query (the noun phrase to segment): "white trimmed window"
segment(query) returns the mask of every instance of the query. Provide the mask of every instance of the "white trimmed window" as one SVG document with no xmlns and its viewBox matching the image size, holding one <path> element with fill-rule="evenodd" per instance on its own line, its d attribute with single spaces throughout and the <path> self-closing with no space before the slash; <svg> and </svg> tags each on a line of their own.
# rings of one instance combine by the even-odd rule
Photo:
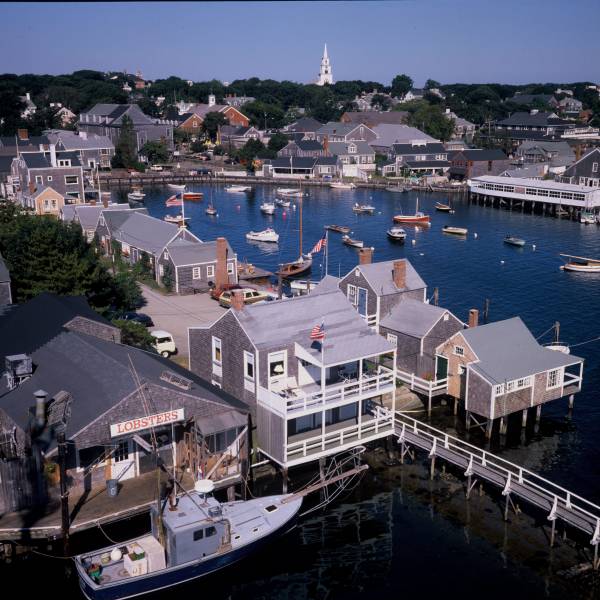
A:
<svg viewBox="0 0 600 600">
<path fill-rule="evenodd" d="M 202 278 L 201 277 L 201 267 L 193 267 L 192 272 L 192 276 L 194 280 Z"/>
<path fill-rule="evenodd" d="M 529 376 L 527 377 L 518 379 L 516 382 L 516 388 L 519 389 L 523 389 L 531 386 L 531 377 Z"/>
<path fill-rule="evenodd" d="M 389 333 L 387 335 L 387 340 L 395 346 L 397 346 L 397 341 L 398 339 L 396 335 Z"/>
<path fill-rule="evenodd" d="M 59 159 L 58 162 L 58 166 L 61 167 L 71 167 L 71 160 L 69 159 Z"/>
<path fill-rule="evenodd" d="M 454 349 L 454 354 L 458 356 L 464 356 L 464 348 L 461 346 L 455 346 Z"/>
<path fill-rule="evenodd" d="M 357 291 L 357 289 L 355 285 L 349 284 L 347 290 L 347 297 L 349 301 L 352 305 L 356 305 Z"/>
<path fill-rule="evenodd" d="M 516 382 L 514 381 L 509 381 L 511 382 L 507 382 L 505 388 L 506 386 L 506 392 L 513 392 L 515 389 Z"/>
<path fill-rule="evenodd" d="M 595 161 L 592 165 L 592 173 L 597 173 L 598 171 L 598 163 L 596 162 Z"/>
<path fill-rule="evenodd" d="M 221 339 L 214 336 L 212 338 L 212 361 L 220 365 L 222 362 L 222 348 Z"/>
<path fill-rule="evenodd" d="M 554 369 L 555 370 L 548 371 L 547 376 L 547 389 L 553 389 L 557 388 L 561 386 L 563 382 L 563 377 L 564 373 L 562 368 Z"/>
<path fill-rule="evenodd" d="M 208 265 L 210 266 L 207 266 L 207 278 L 209 278 L 214 277 L 215 269 L 216 268 L 212 265 Z"/>
<path fill-rule="evenodd" d="M 165 260 L 169 260 L 169 252 L 166 250 L 165 249 L 163 256 Z"/>
<path fill-rule="evenodd" d="M 244 350 L 244 378 L 250 381 L 254 381 L 255 377 L 255 358 L 253 354 Z"/>
<path fill-rule="evenodd" d="M 77 176 L 65 176 L 65 184 L 78 184 L 79 179 L 78 178 Z"/>
<path fill-rule="evenodd" d="M 497 396 L 502 395 L 504 392 L 504 384 L 499 384 L 494 387 L 494 395 Z"/>
<path fill-rule="evenodd" d="M 231 275 L 234 274 L 234 263 L 232 262 L 228 262 L 227 265 L 227 273 Z"/>
<path fill-rule="evenodd" d="M 285 351 L 270 353 L 268 357 L 268 369 L 269 379 L 271 383 L 287 378 L 287 371 L 286 358 L 287 352 Z"/>
<path fill-rule="evenodd" d="M 51 176 L 47 176 L 47 181 L 49 182 L 53 181 L 53 177 Z"/>
</svg>

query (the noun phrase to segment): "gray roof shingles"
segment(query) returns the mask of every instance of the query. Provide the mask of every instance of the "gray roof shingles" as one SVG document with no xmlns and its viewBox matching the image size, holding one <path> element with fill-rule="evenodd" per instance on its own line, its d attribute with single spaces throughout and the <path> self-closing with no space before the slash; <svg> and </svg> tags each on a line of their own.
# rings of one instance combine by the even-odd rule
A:
<svg viewBox="0 0 600 600">
<path fill-rule="evenodd" d="M 356 268 L 360 270 L 368 282 L 375 293 L 382 296 L 384 295 L 395 294 L 399 291 L 404 291 L 422 289 L 426 288 L 426 284 L 408 260 L 405 260 L 406 264 L 406 285 L 403 290 L 399 290 L 396 286 L 393 280 L 393 263 L 396 262 L 392 260 L 359 265 Z"/>
<path fill-rule="evenodd" d="M 412 299 L 404 299 L 394 306 L 388 314 L 381 319 L 381 326 L 417 338 L 421 338 L 449 311 L 445 309 L 423 302 Z"/>
</svg>

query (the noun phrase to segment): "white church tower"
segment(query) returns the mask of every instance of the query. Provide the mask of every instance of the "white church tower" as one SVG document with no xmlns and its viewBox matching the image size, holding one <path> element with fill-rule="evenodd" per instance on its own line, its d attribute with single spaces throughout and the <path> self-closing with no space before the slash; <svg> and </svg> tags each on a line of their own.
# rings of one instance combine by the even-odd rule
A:
<svg viewBox="0 0 600 600">
<path fill-rule="evenodd" d="M 331 67 L 330 62 L 327 51 L 327 46 L 325 43 L 324 49 L 324 53 L 321 62 L 320 70 L 318 80 L 317 78 L 316 84 L 322 86 L 326 84 L 333 84 L 333 80 Z"/>
</svg>

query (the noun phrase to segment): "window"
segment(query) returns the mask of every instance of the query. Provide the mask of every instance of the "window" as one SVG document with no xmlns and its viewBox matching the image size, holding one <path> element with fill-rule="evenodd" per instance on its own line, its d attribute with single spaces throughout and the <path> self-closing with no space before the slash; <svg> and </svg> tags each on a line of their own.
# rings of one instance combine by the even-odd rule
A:
<svg viewBox="0 0 600 600">
<path fill-rule="evenodd" d="M 349 301 L 352 305 L 356 305 L 356 300 L 357 290 L 356 286 L 349 284 L 347 290 L 347 296 Z"/>
<path fill-rule="evenodd" d="M 397 336 L 393 334 L 388 333 L 387 336 L 387 340 L 395 346 L 397 345 Z"/>
<path fill-rule="evenodd" d="M 524 377 L 526 378 L 521 378 L 516 381 L 516 388 L 519 389 L 523 389 L 531 386 L 531 377 Z"/>
<path fill-rule="evenodd" d="M 76 176 L 65 176 L 65 184 L 70 184 L 68 185 L 74 184 L 78 184 L 78 177 Z"/>
<path fill-rule="evenodd" d="M 99 220 L 99 224 L 102 226 L 105 226 L 105 220 L 103 216 L 101 216 Z"/>
<path fill-rule="evenodd" d="M 511 382 L 507 382 L 505 387 L 506 391 L 507 392 L 511 392 L 515 390 L 515 381 L 509 381 Z"/>
<path fill-rule="evenodd" d="M 193 267 L 192 272 L 192 276 L 194 280 L 202 278 L 201 277 L 201 267 Z"/>
<path fill-rule="evenodd" d="M 51 176 L 47 176 L 47 180 L 48 182 L 52 182 L 53 181 L 53 177 Z"/>
<path fill-rule="evenodd" d="M 35 183 L 38 184 L 42 184 L 43 182 L 43 177 L 39 175 L 36 175 L 35 178 Z"/>
<path fill-rule="evenodd" d="M 598 163 L 596 162 L 595 161 L 592 165 L 592 173 L 597 173 L 598 171 Z"/>
<path fill-rule="evenodd" d="M 193 532 L 193 541 L 198 541 L 203 539 L 204 537 L 204 529 L 200 529 Z"/>
<path fill-rule="evenodd" d="M 454 354 L 458 356 L 464 356 L 464 348 L 460 346 L 455 346 L 454 349 Z"/>
<path fill-rule="evenodd" d="M 165 250 L 163 256 L 165 260 L 169 260 L 169 254 L 167 250 Z"/>
<path fill-rule="evenodd" d="M 114 462 L 120 462 L 124 460 L 128 460 L 129 456 L 129 444 L 128 440 L 123 440 L 119 442 L 119 443 L 117 448 L 114 453 Z"/>
<path fill-rule="evenodd" d="M 209 278 L 214 277 L 215 269 L 216 268 L 212 265 L 208 265 L 210 266 L 207 266 L 207 277 Z"/>
<path fill-rule="evenodd" d="M 286 377 L 286 351 L 282 351 L 280 352 L 276 352 L 269 354 L 268 362 L 269 364 L 269 377 L 271 380 L 275 380 Z"/>
<path fill-rule="evenodd" d="M 496 385 L 494 389 L 494 393 L 496 396 L 501 395 L 504 393 L 504 384 L 498 384 L 500 385 Z"/>
<path fill-rule="evenodd" d="M 58 166 L 61 167 L 71 167 L 71 160 L 69 159 L 59 159 L 58 162 Z"/>
<path fill-rule="evenodd" d="M 561 386 L 563 381 L 563 371 L 561 368 L 552 370 L 547 373 L 547 389 L 552 389 L 557 388 Z"/>
<path fill-rule="evenodd" d="M 254 381 L 255 377 L 255 364 L 254 362 L 255 358 L 253 354 L 244 350 L 244 377 L 250 381 Z"/>
<path fill-rule="evenodd" d="M 222 359 L 222 350 L 221 341 L 219 338 L 212 336 L 212 353 L 213 361 L 221 365 Z"/>
<path fill-rule="evenodd" d="M 447 313 L 446 312 L 443 316 L 443 321 L 448 321 L 449 319 L 449 314 Z"/>
<path fill-rule="evenodd" d="M 230 274 L 230 275 L 234 273 L 234 263 L 232 262 L 228 262 L 227 265 L 227 273 Z"/>
<path fill-rule="evenodd" d="M 207 537 L 211 537 L 215 535 L 216 535 L 217 531 L 215 527 L 214 526 L 210 526 L 205 529 L 205 536 Z"/>
<path fill-rule="evenodd" d="M 100 154 L 103 155 L 108 155 L 109 153 L 109 149 L 100 149 Z"/>
</svg>

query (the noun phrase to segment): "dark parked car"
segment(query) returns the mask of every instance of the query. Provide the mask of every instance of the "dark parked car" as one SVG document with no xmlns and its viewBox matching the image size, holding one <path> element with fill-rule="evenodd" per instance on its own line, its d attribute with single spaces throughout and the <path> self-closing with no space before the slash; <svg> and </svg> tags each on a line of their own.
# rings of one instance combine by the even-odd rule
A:
<svg viewBox="0 0 600 600">
<path fill-rule="evenodd" d="M 147 327 L 151 327 L 154 326 L 153 319 L 152 321 L 151 317 L 143 313 L 129 312 L 125 312 L 120 318 L 123 320 L 134 321 L 132 322 L 137 322 Z"/>
</svg>

